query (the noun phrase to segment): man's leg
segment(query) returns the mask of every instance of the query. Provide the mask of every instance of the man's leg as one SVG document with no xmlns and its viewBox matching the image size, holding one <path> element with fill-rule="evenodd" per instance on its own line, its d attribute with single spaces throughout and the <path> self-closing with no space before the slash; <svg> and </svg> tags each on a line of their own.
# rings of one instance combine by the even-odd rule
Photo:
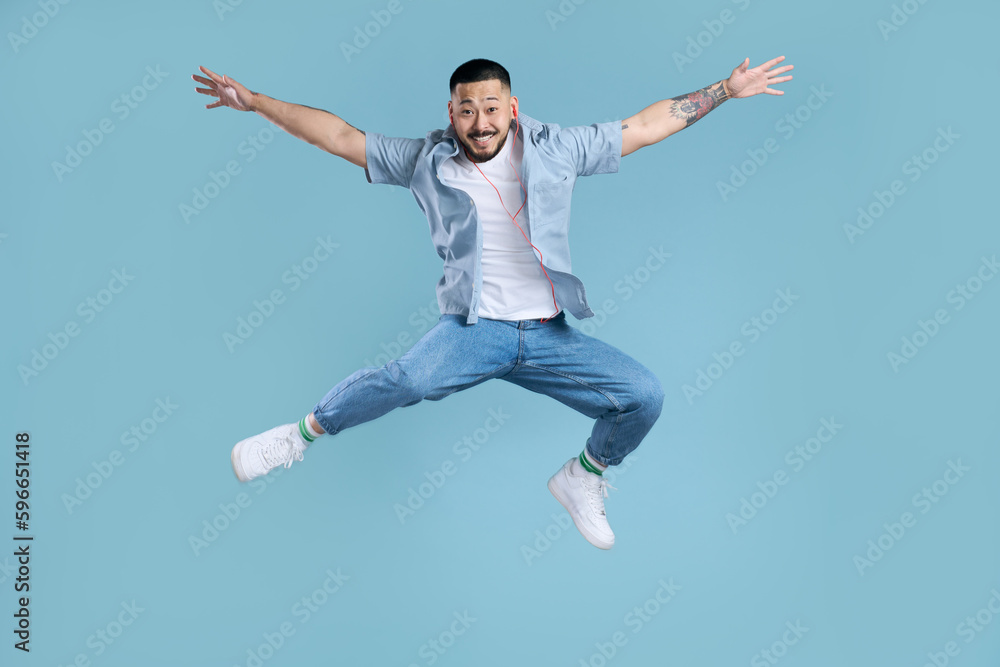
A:
<svg viewBox="0 0 1000 667">
<path fill-rule="evenodd" d="M 561 318 L 542 324 L 534 323 L 525 330 L 524 349 L 516 368 L 501 378 L 535 392 L 545 394 L 596 420 L 585 450 L 595 460 L 606 466 L 617 465 L 640 444 L 660 415 L 664 398 L 662 386 L 658 378 L 647 368 L 614 346 L 582 333 Z"/>
<path fill-rule="evenodd" d="M 278 465 L 290 466 L 293 460 L 302 460 L 302 453 L 311 441 L 323 433 L 336 434 L 347 428 L 375 419 L 398 407 L 414 405 L 422 400 L 440 400 L 446 396 L 507 372 L 515 364 L 518 348 L 517 325 L 482 318 L 474 325 L 466 325 L 464 316 L 442 315 L 437 324 L 422 336 L 403 356 L 380 367 L 366 367 L 355 372 L 333 387 L 300 423 L 281 426 L 238 443 L 233 450 L 233 467 L 239 479 L 244 482 L 266 473 Z"/>
<path fill-rule="evenodd" d="M 545 324 L 533 323 L 522 325 L 523 350 L 514 369 L 501 378 L 533 391 L 547 395 L 596 420 L 583 452 L 569 461 L 550 481 L 549 488 L 570 513 L 582 534 L 594 545 L 606 549 L 614 544 L 614 536 L 607 524 L 603 500 L 607 487 L 601 476 L 604 467 L 618 464 L 639 445 L 660 415 L 664 398 L 661 382 L 650 370 L 620 350 L 572 327 L 561 316 Z"/>
<path fill-rule="evenodd" d="M 380 367 L 369 367 L 358 370 L 332 388 L 313 410 L 312 414 L 325 433 L 336 434 L 345 429 L 377 418 L 398 407 L 407 407 L 425 400 L 440 400 L 452 393 L 466 389 L 509 371 L 516 361 L 518 340 L 516 325 L 481 318 L 475 325 L 466 325 L 464 316 L 443 315 L 437 324 L 419 340 L 403 356 Z"/>
</svg>

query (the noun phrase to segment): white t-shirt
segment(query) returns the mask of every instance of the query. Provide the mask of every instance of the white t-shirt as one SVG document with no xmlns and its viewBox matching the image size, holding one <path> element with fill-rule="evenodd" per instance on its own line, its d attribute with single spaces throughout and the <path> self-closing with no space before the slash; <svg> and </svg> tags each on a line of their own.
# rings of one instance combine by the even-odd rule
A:
<svg viewBox="0 0 1000 667">
<path fill-rule="evenodd" d="M 458 155 L 444 162 L 440 169 L 441 180 L 447 185 L 463 190 L 472 198 L 483 232 L 482 268 L 483 284 L 478 313 L 480 317 L 504 320 L 548 318 L 556 313 L 550 282 L 543 272 L 536 254 L 529 243 L 530 233 L 526 207 L 521 208 L 525 194 L 509 161 L 515 130 L 510 129 L 504 146 L 496 156 L 487 162 L 471 163 L 461 145 Z M 518 136 L 511 159 L 519 176 L 522 156 L 522 137 Z M 517 226 L 510 218 L 516 213 Z"/>
</svg>

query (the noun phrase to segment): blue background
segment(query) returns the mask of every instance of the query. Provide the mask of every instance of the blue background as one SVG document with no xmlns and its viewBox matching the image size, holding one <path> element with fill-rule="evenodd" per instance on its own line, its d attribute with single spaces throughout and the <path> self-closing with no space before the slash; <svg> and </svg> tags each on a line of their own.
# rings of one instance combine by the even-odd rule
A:
<svg viewBox="0 0 1000 667">
<path fill-rule="evenodd" d="M 980 267 L 1000 250 L 996 219 L 996 3 L 900 3 L 893 31 L 891 2 L 529 3 L 402 2 L 396 15 L 382 2 L 247 1 L 234 5 L 191 0 L 164 5 L 118 2 L 52 4 L 50 19 L 37 2 L 6 2 L 0 10 L 4 137 L 0 263 L 5 317 L 0 371 L 2 552 L 3 664 L 180 665 L 395 665 L 838 665 L 923 665 L 955 641 L 951 664 L 972 667 L 1000 662 L 1000 618 L 970 634 L 961 630 L 1000 590 L 997 379 L 999 281 L 975 282 Z M 570 323 L 620 348 L 655 371 L 668 393 L 661 419 L 615 479 L 607 510 L 618 544 L 606 553 L 584 542 L 544 486 L 549 476 L 583 447 L 592 422 L 559 403 L 500 381 L 410 407 L 317 442 L 303 462 L 249 486 L 235 481 L 228 457 L 235 441 L 304 416 L 335 383 L 421 329 L 410 316 L 431 305 L 441 268 L 419 209 L 405 189 L 368 185 L 362 171 L 282 132 L 257 115 L 207 109 L 191 78 L 201 64 L 276 98 L 330 110 L 361 129 L 414 138 L 445 125 L 449 75 L 464 60 L 486 56 L 506 65 L 525 114 L 566 127 L 626 118 L 650 104 L 724 80 L 746 56 L 752 67 L 782 54 L 795 67 L 782 95 L 731 100 L 687 130 L 623 159 L 620 173 L 577 182 L 571 239 L 574 263 L 599 317 Z M 31 433 L 31 655 L 13 649 L 14 435 Z M 286 299 L 232 352 L 222 337 L 276 288 Z M 296 291 L 281 276 L 312 253 L 320 236 L 340 245 Z M 233 159 L 241 171 L 187 222 L 179 210 Z M 458 469 L 402 522 L 394 509 L 450 459 Z M 845 231 L 896 179 L 906 188 L 861 235 Z M 843 427 L 801 468 L 785 455 L 815 436 L 824 418 Z M 941 308 L 949 318 L 904 365 L 889 360 Z M 483 428 L 492 408 L 510 416 L 467 461 L 453 445 Z M 799 298 L 754 340 L 742 329 L 771 306 L 779 289 Z M 54 169 L 104 118 L 114 126 L 69 173 Z M 134 278 L 90 319 L 78 308 L 123 270 Z M 306 619 L 294 610 L 337 570 L 349 578 Z M 126 117 L 117 99 L 141 85 L 150 68 L 162 72 Z M 929 503 L 914 498 L 944 478 L 950 462 L 968 468 Z M 375 17 L 392 17 L 356 54 L 343 50 Z M 651 246 L 672 254 L 662 269 L 642 272 Z M 914 181 L 905 164 L 925 151 L 935 161 Z M 710 366 L 736 340 L 746 351 L 726 368 Z M 147 438 L 131 451 L 120 438 L 146 420 Z M 778 147 L 762 165 L 743 164 L 771 138 Z M 971 280 L 978 292 L 958 310 L 953 290 Z M 285 624 L 295 630 L 272 651 L 258 649 Z M 50 358 L 37 374 L 21 374 L 47 344 Z M 158 399 L 177 406 L 163 423 L 151 421 Z M 734 521 L 744 499 L 760 505 L 745 525 Z M 80 328 L 59 350 L 51 342 L 70 321 Z M 142 609 L 128 627 L 116 626 L 123 604 Z M 716 377 L 700 395 L 689 392 L 701 370 Z M 880 540 L 890 548 L 866 566 L 858 562 Z M 633 294 L 617 288 L 629 274 L 645 281 Z M 948 127 L 956 138 L 940 153 L 933 142 Z M 719 182 L 741 183 L 723 196 Z"/>
</svg>

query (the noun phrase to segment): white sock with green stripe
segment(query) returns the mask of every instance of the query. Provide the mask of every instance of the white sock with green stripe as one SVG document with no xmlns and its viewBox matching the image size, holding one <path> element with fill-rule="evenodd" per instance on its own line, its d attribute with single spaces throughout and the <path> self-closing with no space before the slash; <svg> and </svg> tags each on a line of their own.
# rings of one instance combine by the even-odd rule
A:
<svg viewBox="0 0 1000 667">
<path fill-rule="evenodd" d="M 303 447 L 307 447 L 311 443 L 324 433 L 318 432 L 311 426 L 308 416 L 303 418 L 302 418 L 298 424 L 298 431 L 301 438 Z"/>
<path fill-rule="evenodd" d="M 606 470 L 608 466 L 595 460 L 585 448 L 581 453 L 579 459 L 580 463 L 585 470 L 598 475 L 602 475 L 603 471 Z"/>
</svg>

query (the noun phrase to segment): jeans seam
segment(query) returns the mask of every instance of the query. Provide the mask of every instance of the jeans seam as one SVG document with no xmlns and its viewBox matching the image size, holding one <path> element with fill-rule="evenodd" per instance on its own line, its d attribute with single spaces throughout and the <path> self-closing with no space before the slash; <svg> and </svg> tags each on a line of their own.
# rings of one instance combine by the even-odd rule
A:
<svg viewBox="0 0 1000 667">
<path fill-rule="evenodd" d="M 499 370 L 511 365 L 513 365 L 509 363 L 501 366 L 479 376 L 472 380 L 470 384 L 477 382 L 483 378 L 496 372 Z"/>
<path fill-rule="evenodd" d="M 387 367 L 383 366 L 369 371 L 369 372 L 359 376 L 343 387 L 324 404 L 320 408 L 324 408 L 335 398 L 348 388 L 357 382 L 373 374 L 385 369 Z"/>
<path fill-rule="evenodd" d="M 520 365 L 528 366 L 570 379 L 605 396 L 614 406 L 617 411 L 622 412 L 622 405 L 611 395 L 600 388 L 580 378 L 573 375 L 555 370 L 549 367 L 542 366 L 526 361 Z"/>
<path fill-rule="evenodd" d="M 514 374 L 521 365 L 531 365 L 526 363 L 522 363 L 523 352 L 525 335 L 524 330 L 518 327 L 519 337 L 518 353 L 511 371 L 510 374 Z"/>
<path fill-rule="evenodd" d="M 603 463 L 608 466 L 607 460 L 610 460 L 610 455 L 612 448 L 611 446 L 620 424 L 623 418 L 623 413 L 619 410 L 614 424 L 611 428 L 608 438 L 602 453 Z"/>
</svg>

